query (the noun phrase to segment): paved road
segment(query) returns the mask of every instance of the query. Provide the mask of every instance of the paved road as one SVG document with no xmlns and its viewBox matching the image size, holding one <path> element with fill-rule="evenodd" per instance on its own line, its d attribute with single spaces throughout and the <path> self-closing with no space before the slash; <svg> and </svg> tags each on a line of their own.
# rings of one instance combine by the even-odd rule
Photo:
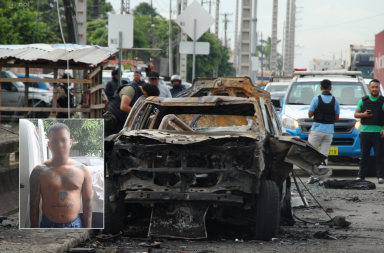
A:
<svg viewBox="0 0 384 253">
<path fill-rule="evenodd" d="M 324 208 L 330 208 L 334 211 L 329 214 L 333 217 L 338 215 L 345 216 L 348 221 L 352 222 L 351 228 L 345 228 L 322 226 L 315 224 L 305 224 L 299 221 L 292 227 L 285 226 L 281 228 L 278 238 L 272 242 L 256 241 L 252 239 L 252 233 L 248 228 L 235 227 L 219 224 L 208 224 L 209 239 L 205 240 L 192 241 L 186 240 L 160 240 L 160 248 L 149 248 L 139 244 L 146 243 L 146 237 L 136 238 L 123 237 L 117 242 L 98 243 L 94 237 L 80 244 L 76 243 L 88 237 L 87 231 L 64 231 L 58 230 L 53 232 L 46 230 L 18 230 L 14 227 L 0 227 L 0 252 L 63 252 L 64 248 L 72 246 L 94 248 L 99 252 L 160 252 L 187 253 L 198 252 L 203 253 L 222 252 L 226 253 L 233 252 L 384 252 L 384 185 L 378 185 L 376 190 L 339 190 L 329 189 L 316 185 L 306 185 Z M 328 219 L 327 215 L 318 207 L 294 209 L 294 212 L 299 218 Z M 337 240 L 323 239 L 315 239 L 314 234 L 319 231 L 326 231 Z M 317 205 L 313 198 L 309 194 L 302 185 L 299 186 L 311 205 Z M 343 172 L 341 176 L 332 176 L 338 179 L 352 179 L 356 176 L 349 176 L 348 172 Z M 305 181 L 308 177 L 302 175 L 301 179 Z M 370 178 L 368 179 L 376 183 L 376 179 Z M 238 238 L 241 242 L 235 242 Z M 292 191 L 297 194 L 296 189 Z"/>
</svg>

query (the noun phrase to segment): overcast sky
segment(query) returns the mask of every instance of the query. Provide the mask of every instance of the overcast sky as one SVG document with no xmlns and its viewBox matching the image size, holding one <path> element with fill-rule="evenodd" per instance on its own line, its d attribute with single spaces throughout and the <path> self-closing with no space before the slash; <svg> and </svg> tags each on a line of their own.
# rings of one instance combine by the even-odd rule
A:
<svg viewBox="0 0 384 253">
<path fill-rule="evenodd" d="M 335 58 L 340 58 L 345 59 L 345 52 L 350 44 L 367 45 L 373 45 L 374 41 L 375 35 L 384 29 L 384 0 L 323 0 L 319 1 L 309 0 L 296 0 L 296 4 L 298 9 L 296 25 L 296 29 L 295 68 L 299 68 L 308 67 L 308 62 L 314 58 L 321 59 L 331 59 L 335 53 Z M 263 39 L 271 35 L 272 16 L 272 0 L 258 0 L 257 13 L 257 29 L 258 33 L 263 32 Z M 230 45 L 233 50 L 234 43 L 236 0 L 220 0 L 220 13 L 233 13 L 228 17 L 231 21 L 228 25 L 227 35 L 231 40 Z M 286 16 L 286 0 L 279 0 L 278 19 L 278 39 L 283 41 L 283 26 Z M 168 18 L 169 16 L 169 0 L 153 0 L 153 4 L 160 14 Z M 219 34 L 219 38 L 224 38 L 224 27 L 223 23 L 224 17 L 220 14 Z M 121 0 L 109 0 L 115 10 L 119 10 L 120 6 Z M 131 8 L 133 8 L 141 2 L 145 2 L 150 3 L 150 0 L 131 0 Z M 172 0 L 173 9 L 176 13 L 176 8 L 177 0 Z M 240 27 L 241 0 L 240 0 L 239 15 L 239 31 Z M 278 50 L 281 54 L 282 48 L 282 41 L 278 46 Z M 215 4 L 212 7 L 212 14 L 215 18 Z M 203 5 L 208 11 L 208 4 Z M 189 5 L 193 0 L 188 0 Z M 214 26 L 210 29 L 214 32 Z M 200 3 L 202 0 L 196 0 Z M 175 14 L 172 19 L 176 18 Z"/>
</svg>

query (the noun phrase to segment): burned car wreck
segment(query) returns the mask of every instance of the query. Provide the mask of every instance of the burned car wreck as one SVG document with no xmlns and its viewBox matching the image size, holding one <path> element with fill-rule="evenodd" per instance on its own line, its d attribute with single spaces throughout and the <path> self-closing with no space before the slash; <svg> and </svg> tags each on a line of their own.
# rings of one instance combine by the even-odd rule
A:
<svg viewBox="0 0 384 253">
<path fill-rule="evenodd" d="M 160 97 L 140 98 L 133 108 L 122 131 L 118 134 L 109 136 L 105 139 L 106 161 L 106 178 L 105 228 L 107 232 L 117 233 L 123 230 L 126 225 L 139 224 L 147 224 L 149 236 L 197 239 L 207 237 L 205 226 L 205 219 L 212 219 L 233 224 L 254 227 L 255 238 L 265 240 L 276 237 L 283 216 L 285 220 L 293 220 L 290 202 L 290 175 L 294 164 L 310 172 L 324 160 L 324 156 L 303 140 L 288 136 L 283 136 L 279 122 L 270 102 L 269 94 L 253 86 L 247 78 L 231 78 L 227 83 L 220 80 L 220 90 L 231 90 L 231 83 L 243 83 L 238 88 L 250 96 L 240 97 L 213 94 L 218 81 L 212 80 L 210 94 L 169 99 Z M 248 91 L 243 87 L 251 87 Z M 205 92 L 210 89 L 205 86 Z"/>
</svg>

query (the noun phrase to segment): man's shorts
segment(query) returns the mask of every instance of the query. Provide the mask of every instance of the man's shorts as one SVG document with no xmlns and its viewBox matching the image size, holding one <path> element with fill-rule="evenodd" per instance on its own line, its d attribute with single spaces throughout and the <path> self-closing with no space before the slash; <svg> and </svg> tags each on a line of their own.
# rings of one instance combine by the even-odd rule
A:
<svg viewBox="0 0 384 253">
<path fill-rule="evenodd" d="M 79 214 L 73 221 L 66 223 L 56 223 L 51 221 L 43 214 L 42 213 L 42 218 L 40 224 L 40 228 L 82 228 L 81 220 Z"/>
</svg>

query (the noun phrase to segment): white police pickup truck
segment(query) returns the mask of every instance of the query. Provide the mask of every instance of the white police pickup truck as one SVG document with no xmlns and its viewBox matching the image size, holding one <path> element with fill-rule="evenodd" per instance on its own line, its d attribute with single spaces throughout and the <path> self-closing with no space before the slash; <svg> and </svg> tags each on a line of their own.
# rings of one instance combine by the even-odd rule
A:
<svg viewBox="0 0 384 253">
<path fill-rule="evenodd" d="M 282 105 L 280 116 L 282 124 L 286 131 L 292 135 L 307 140 L 314 119 L 308 117 L 308 113 L 309 107 L 313 98 L 321 94 L 320 83 L 323 79 L 329 79 L 332 83 L 332 88 L 331 93 L 340 102 L 340 117 L 339 121 L 335 122 L 335 131 L 329 153 L 329 161 L 343 164 L 344 165 L 357 165 L 361 154 L 359 132 L 360 134 L 361 125 L 359 120 L 354 118 L 354 113 L 358 103 L 361 98 L 369 94 L 369 91 L 362 77 L 360 71 L 297 71 L 289 86 Z M 375 176 L 375 166 L 369 166 L 373 168 L 367 173 Z"/>
</svg>

